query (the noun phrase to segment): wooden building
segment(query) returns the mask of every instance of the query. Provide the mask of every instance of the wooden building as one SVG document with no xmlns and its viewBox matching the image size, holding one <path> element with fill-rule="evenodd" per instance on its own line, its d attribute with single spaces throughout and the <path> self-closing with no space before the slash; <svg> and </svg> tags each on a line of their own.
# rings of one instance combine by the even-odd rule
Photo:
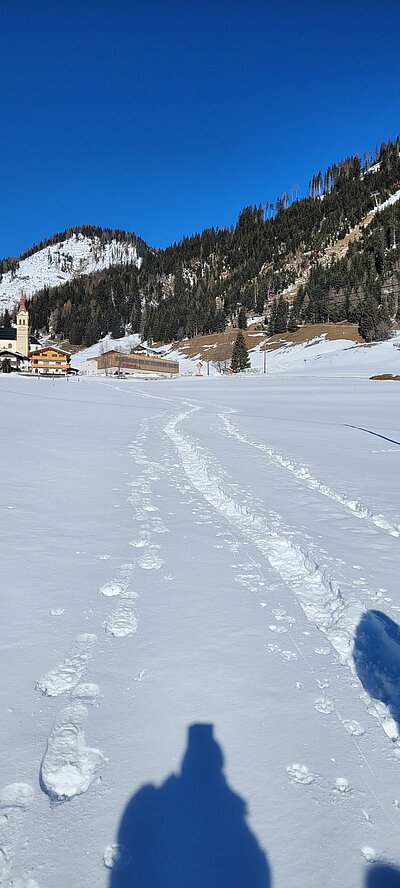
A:
<svg viewBox="0 0 400 888">
<path fill-rule="evenodd" d="M 32 374 L 43 375 L 55 375 L 68 374 L 70 371 L 70 355 L 69 353 L 54 346 L 45 346 L 38 349 L 30 355 L 31 361 L 31 370 Z"/>
<path fill-rule="evenodd" d="M 179 362 L 168 359 L 155 354 L 146 354 L 143 350 L 139 351 L 135 351 L 127 354 L 114 350 L 110 350 L 93 358 L 88 359 L 88 375 L 100 375 L 119 376 L 149 374 L 156 374 L 179 375 Z"/>
</svg>

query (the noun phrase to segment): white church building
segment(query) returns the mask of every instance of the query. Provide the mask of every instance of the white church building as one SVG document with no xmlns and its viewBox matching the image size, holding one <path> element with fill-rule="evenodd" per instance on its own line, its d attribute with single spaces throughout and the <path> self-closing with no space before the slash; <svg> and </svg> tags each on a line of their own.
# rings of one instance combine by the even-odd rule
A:
<svg viewBox="0 0 400 888">
<path fill-rule="evenodd" d="M 6 327 L 0 327 L 0 364 L 4 359 L 9 360 L 13 367 L 28 367 L 30 354 L 40 348 L 39 340 L 35 337 L 29 334 L 29 317 L 24 296 L 21 296 L 16 317 L 16 326 Z"/>
</svg>

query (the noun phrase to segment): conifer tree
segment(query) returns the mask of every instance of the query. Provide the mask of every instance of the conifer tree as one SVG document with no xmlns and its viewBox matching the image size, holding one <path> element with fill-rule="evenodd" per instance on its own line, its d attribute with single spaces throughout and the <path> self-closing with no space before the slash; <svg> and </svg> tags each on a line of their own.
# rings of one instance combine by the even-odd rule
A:
<svg viewBox="0 0 400 888">
<path fill-rule="evenodd" d="M 242 307 L 239 312 L 238 319 L 238 328 L 242 330 L 247 328 L 247 319 L 245 309 Z"/>
<path fill-rule="evenodd" d="M 275 322 L 274 329 L 274 333 L 285 333 L 287 330 L 287 328 L 289 309 L 288 301 L 281 296 L 278 301 L 277 305 Z"/>
<path fill-rule="evenodd" d="M 378 303 L 372 295 L 368 295 L 363 303 L 359 323 L 359 332 L 366 342 L 372 342 L 376 337 L 376 330 L 378 322 L 379 312 Z"/>
<path fill-rule="evenodd" d="M 250 362 L 247 348 L 244 336 L 241 330 L 238 331 L 233 350 L 231 364 L 231 369 L 235 372 L 239 372 L 250 367 Z"/>
<path fill-rule="evenodd" d="M 270 317 L 268 327 L 268 331 L 270 336 L 274 335 L 276 331 L 275 332 L 275 327 L 277 312 L 277 304 L 276 300 L 274 300 L 272 305 Z"/>
</svg>

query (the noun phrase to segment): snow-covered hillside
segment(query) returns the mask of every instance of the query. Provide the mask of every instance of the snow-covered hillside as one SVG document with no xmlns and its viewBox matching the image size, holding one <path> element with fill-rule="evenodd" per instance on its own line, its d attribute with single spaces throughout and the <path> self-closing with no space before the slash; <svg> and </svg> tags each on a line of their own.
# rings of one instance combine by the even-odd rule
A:
<svg viewBox="0 0 400 888">
<path fill-rule="evenodd" d="M 287 373 L 304 376 L 352 376 L 367 377 L 374 374 L 387 373 L 400 374 L 400 332 L 387 341 L 371 344 L 356 344 L 350 340 L 330 340 L 323 335 L 299 344 L 287 344 L 268 352 L 265 367 L 268 374 Z M 92 346 L 77 353 L 72 357 L 72 366 L 85 374 L 87 360 L 111 348 L 126 353 L 140 343 L 140 337 L 135 334 L 116 339 L 108 336 Z M 200 375 L 207 375 L 207 365 L 199 353 L 190 358 L 174 344 L 162 346 L 158 351 L 172 360 L 179 361 L 181 375 L 199 375 L 198 362 L 203 364 Z M 251 372 L 263 374 L 264 370 L 264 353 L 261 349 L 265 343 L 262 339 L 249 353 Z M 214 346 L 210 345 L 208 375 L 213 376 L 219 375 L 218 364 L 212 360 Z"/>
<path fill-rule="evenodd" d="M 2 275 L 0 282 L 0 311 L 13 308 L 22 291 L 29 297 L 44 287 L 54 287 L 67 282 L 75 277 L 104 269 L 114 265 L 135 264 L 139 267 L 142 260 L 135 244 L 114 240 L 103 244 L 98 237 L 89 237 L 77 232 L 61 242 L 48 246 L 21 260 L 15 273 L 10 271 Z"/>
</svg>

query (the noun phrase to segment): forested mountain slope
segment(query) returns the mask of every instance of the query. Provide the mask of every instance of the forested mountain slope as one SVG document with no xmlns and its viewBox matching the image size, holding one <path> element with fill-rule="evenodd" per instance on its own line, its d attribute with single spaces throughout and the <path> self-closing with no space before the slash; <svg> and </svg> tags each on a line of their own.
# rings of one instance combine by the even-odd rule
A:
<svg viewBox="0 0 400 888">
<path fill-rule="evenodd" d="M 361 333 L 368 339 L 385 338 L 398 316 L 398 300 L 400 265 L 400 175 L 399 140 L 381 145 L 375 156 L 351 157 L 314 176 L 309 184 L 309 197 L 291 201 L 287 192 L 276 203 L 244 208 L 235 226 L 228 228 L 211 228 L 162 250 L 150 249 L 136 239 L 134 247 L 139 258 L 131 260 L 127 252 L 124 261 L 82 277 L 81 271 L 56 288 L 47 286 L 35 294 L 30 306 L 33 329 L 47 330 L 76 344 L 89 345 L 108 332 L 121 336 L 127 329 L 142 334 L 150 341 L 168 341 L 224 329 L 230 319 L 236 316 L 240 307 L 268 315 L 271 334 L 293 330 L 301 323 L 348 320 L 359 324 Z"/>
<path fill-rule="evenodd" d="M 68 229 L 34 246 L 16 258 L 0 260 L 0 309 L 12 309 L 22 291 L 29 297 L 34 295 L 45 287 L 55 287 L 82 275 L 89 274 L 116 265 L 139 265 L 148 246 L 134 234 L 119 230 L 105 229 L 94 226 L 85 225 L 79 228 Z"/>
</svg>

